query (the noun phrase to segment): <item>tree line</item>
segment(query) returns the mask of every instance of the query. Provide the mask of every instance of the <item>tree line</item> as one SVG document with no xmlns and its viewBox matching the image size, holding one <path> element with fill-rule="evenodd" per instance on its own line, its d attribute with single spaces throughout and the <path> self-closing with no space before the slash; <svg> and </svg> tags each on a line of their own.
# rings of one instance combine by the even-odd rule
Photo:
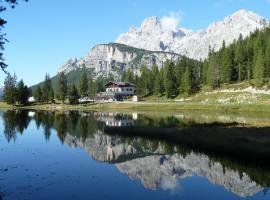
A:
<svg viewBox="0 0 270 200">
<path fill-rule="evenodd" d="M 233 82 L 249 81 L 253 85 L 259 87 L 270 83 L 270 27 L 269 27 L 261 31 L 257 30 L 244 40 L 242 35 L 230 45 L 227 47 L 224 41 L 222 47 L 218 52 L 214 52 L 210 47 L 208 58 L 204 61 L 202 71 L 202 83 L 210 86 L 213 88 L 217 88 L 224 84 L 235 83 Z"/>
<path fill-rule="evenodd" d="M 150 69 L 146 66 L 142 66 L 139 75 L 134 75 L 133 70 L 129 69 L 123 73 L 122 78 L 123 81 L 131 82 L 137 85 L 137 93 L 142 96 L 154 94 L 160 96 L 166 95 L 167 98 L 172 98 L 177 96 L 180 94 L 189 95 L 198 91 L 200 87 L 200 71 L 202 66 L 201 62 L 190 59 L 186 57 L 182 57 L 179 61 L 175 63 L 172 61 L 166 61 L 163 66 L 159 69 L 157 65 L 154 64 Z"/>
<path fill-rule="evenodd" d="M 184 57 L 175 62 L 168 60 L 160 68 L 156 65 L 148 67 L 145 65 L 141 66 L 139 74 L 135 74 L 130 67 L 122 73 L 121 81 L 134 83 L 137 87 L 137 94 L 141 96 L 153 95 L 164 96 L 168 98 L 173 98 L 179 95 L 187 96 L 196 93 L 204 86 L 209 86 L 214 89 L 226 84 L 249 80 L 250 84 L 258 87 L 270 84 L 270 29 L 269 27 L 261 31 L 257 30 L 244 40 L 242 35 L 230 45 L 227 46 L 224 41 L 221 49 L 216 52 L 209 46 L 209 55 L 207 59 L 203 61 L 198 61 Z M 108 81 L 115 80 L 111 74 L 108 78 L 98 77 L 95 81 L 92 77 L 88 77 L 86 73 L 83 73 L 78 84 L 72 84 L 68 82 L 66 75 L 62 72 L 57 77 L 56 89 L 52 87 L 50 76 L 46 74 L 44 82 L 35 89 L 34 96 L 37 102 L 42 103 L 52 103 L 57 100 L 63 103 L 67 100 L 71 104 L 77 104 L 80 97 L 87 97 L 94 98 L 96 94 L 104 90 L 104 84 Z M 25 86 L 22 80 L 17 84 L 16 77 L 8 74 L 5 81 L 4 96 L 4 100 L 9 104 L 26 104 L 31 91 L 27 86 Z"/>
<path fill-rule="evenodd" d="M 227 45 L 223 40 L 222 48 L 216 52 L 209 46 L 209 55 L 207 59 L 203 61 L 198 61 L 183 57 L 175 63 L 171 61 L 166 61 L 165 63 L 160 69 L 154 64 L 150 69 L 143 65 L 140 71 L 140 75 L 134 75 L 133 71 L 130 69 L 123 73 L 122 80 L 132 82 L 136 84 L 138 94 L 143 95 L 151 95 L 153 94 L 161 96 L 166 95 L 167 98 L 173 98 L 179 95 L 190 95 L 199 91 L 202 86 L 209 86 L 213 89 L 219 88 L 223 85 L 244 81 L 249 81 L 250 85 L 258 87 L 265 86 L 270 86 L 270 27 L 268 27 L 263 30 L 256 30 L 248 37 L 244 39 L 242 35 L 230 45 Z"/>
<path fill-rule="evenodd" d="M 110 79 L 105 79 L 101 77 L 100 77 L 95 80 L 92 79 L 92 77 L 87 77 L 87 73 L 83 73 L 80 79 L 78 84 L 70 83 L 67 78 L 65 73 L 63 72 L 62 72 L 58 74 L 55 90 L 52 84 L 51 80 L 48 74 L 45 76 L 45 80 L 42 84 L 37 86 L 34 93 L 35 100 L 39 103 L 54 103 L 56 99 L 58 101 L 59 101 L 63 103 L 67 101 L 68 101 L 69 104 L 77 104 L 80 97 L 89 97 L 93 99 L 94 99 L 96 94 L 104 90 L 104 84 Z"/>
<path fill-rule="evenodd" d="M 28 103 L 28 99 L 31 94 L 31 90 L 29 89 L 27 85 L 24 84 L 23 80 L 21 80 L 18 82 L 17 83 L 17 78 L 15 74 L 12 77 L 12 75 L 8 73 L 5 79 L 4 84 L 4 95 L 3 97 L 4 101 L 11 105 L 17 105 L 15 104 L 24 105 Z"/>
</svg>

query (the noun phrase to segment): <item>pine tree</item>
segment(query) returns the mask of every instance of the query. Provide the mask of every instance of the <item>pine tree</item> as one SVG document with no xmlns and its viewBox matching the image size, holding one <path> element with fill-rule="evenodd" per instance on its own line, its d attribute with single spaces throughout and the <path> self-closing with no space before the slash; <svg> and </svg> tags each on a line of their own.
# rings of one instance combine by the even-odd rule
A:
<svg viewBox="0 0 270 200">
<path fill-rule="evenodd" d="M 3 98 L 6 103 L 10 105 L 15 105 L 16 103 L 16 88 L 17 78 L 15 74 L 12 76 L 8 73 L 5 79 L 4 84 L 4 98 Z"/>
<path fill-rule="evenodd" d="M 263 76 L 269 80 L 270 78 L 270 34 L 269 34 L 267 42 L 267 45 L 265 55 L 265 76 Z"/>
<path fill-rule="evenodd" d="M 17 87 L 16 99 L 19 104 L 24 105 L 28 103 L 29 93 L 28 87 L 25 85 L 24 84 L 23 80 L 22 80 L 18 82 Z"/>
<path fill-rule="evenodd" d="M 73 104 L 77 104 L 78 102 L 79 96 L 76 86 L 73 84 L 72 84 L 68 91 L 68 95 L 69 103 L 73 105 Z"/>
<path fill-rule="evenodd" d="M 92 98 L 94 98 L 96 93 L 96 90 L 95 85 L 92 79 L 89 79 L 88 86 L 88 96 Z"/>
<path fill-rule="evenodd" d="M 264 60 L 265 55 L 264 54 L 263 50 L 260 50 L 257 55 L 255 59 L 254 68 L 254 76 L 253 74 L 255 81 L 255 85 L 257 86 L 261 86 L 264 82 L 265 65 Z"/>
<path fill-rule="evenodd" d="M 58 77 L 57 88 L 57 99 L 61 101 L 62 101 L 63 104 L 65 100 L 66 100 L 67 90 L 67 82 L 64 72 L 61 72 Z"/>
<path fill-rule="evenodd" d="M 37 87 L 35 91 L 34 95 L 36 102 L 42 102 L 43 98 L 42 90 L 40 86 L 37 86 Z"/>
<path fill-rule="evenodd" d="M 132 71 L 133 70 L 129 68 L 128 70 L 124 72 L 122 77 L 122 81 L 127 82 L 135 83 L 134 82 L 134 75 Z"/>
<path fill-rule="evenodd" d="M 85 74 L 84 72 L 81 78 L 79 83 L 79 87 L 80 95 L 83 97 L 87 96 L 88 90 L 88 80 L 86 72 Z"/>
<path fill-rule="evenodd" d="M 209 62 L 207 74 L 207 84 L 211 86 L 214 89 L 220 87 L 220 71 L 218 61 L 218 57 L 216 53 L 212 53 L 212 55 L 210 57 L 208 62 Z"/>
<path fill-rule="evenodd" d="M 227 48 L 223 50 L 221 57 L 221 68 L 220 73 L 221 73 L 220 77 L 221 83 L 230 83 L 232 80 L 233 63 L 233 55 L 232 51 L 228 48 Z"/>
<path fill-rule="evenodd" d="M 154 93 L 155 95 L 159 95 L 162 96 L 163 94 L 162 85 L 161 74 L 157 74 L 154 84 Z"/>
<path fill-rule="evenodd" d="M 165 83 L 166 97 L 168 98 L 172 98 L 176 96 L 177 91 L 177 87 L 176 78 L 174 72 L 174 63 L 171 61 L 167 61 L 164 66 L 165 74 Z"/>
<path fill-rule="evenodd" d="M 45 78 L 42 89 L 43 99 L 44 102 L 49 103 L 50 100 L 52 102 L 54 98 L 54 94 L 52 86 L 51 81 L 49 74 L 47 74 L 46 73 Z"/>
<path fill-rule="evenodd" d="M 187 67 L 182 80 L 182 88 L 184 89 L 182 89 L 184 94 L 190 95 L 192 92 L 192 79 L 189 65 L 188 67 Z"/>
<path fill-rule="evenodd" d="M 137 90 L 139 94 L 144 95 L 145 95 L 149 94 L 150 90 L 149 92 L 149 72 L 146 66 L 142 66 L 141 69 L 141 74 L 139 78 L 138 86 Z"/>
<path fill-rule="evenodd" d="M 104 86 L 105 82 L 104 78 L 101 76 L 99 77 L 98 77 L 94 83 L 95 92 L 100 93 L 98 92 L 103 92 L 105 90 Z"/>
<path fill-rule="evenodd" d="M 52 87 L 49 92 L 49 100 L 52 104 L 54 101 L 54 91 Z"/>
</svg>

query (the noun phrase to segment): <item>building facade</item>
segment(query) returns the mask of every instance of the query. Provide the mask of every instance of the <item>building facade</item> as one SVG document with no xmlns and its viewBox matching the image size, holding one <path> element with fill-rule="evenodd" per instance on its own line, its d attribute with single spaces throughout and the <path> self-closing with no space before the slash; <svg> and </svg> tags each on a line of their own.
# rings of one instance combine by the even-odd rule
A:
<svg viewBox="0 0 270 200">
<path fill-rule="evenodd" d="M 133 96 L 136 92 L 136 85 L 133 84 L 128 82 L 117 82 L 111 81 L 106 84 L 105 83 L 106 92 L 109 93 L 115 93 L 117 95 L 124 96 L 122 97 L 129 96 Z"/>
</svg>

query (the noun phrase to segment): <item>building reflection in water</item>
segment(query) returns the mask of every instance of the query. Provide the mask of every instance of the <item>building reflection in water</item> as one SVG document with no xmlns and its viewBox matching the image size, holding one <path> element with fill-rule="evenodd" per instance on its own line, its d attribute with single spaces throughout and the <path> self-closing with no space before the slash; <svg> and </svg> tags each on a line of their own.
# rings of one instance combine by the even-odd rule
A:
<svg viewBox="0 0 270 200">
<path fill-rule="evenodd" d="M 98 119 L 100 121 L 105 122 L 106 126 L 111 127 L 130 127 L 134 126 L 134 120 L 137 120 L 138 116 L 137 113 L 133 113 L 132 115 L 129 115 L 121 113 L 99 113 L 98 116 L 99 116 Z"/>
<path fill-rule="evenodd" d="M 56 113 L 44 112 L 9 111 L 3 114 L 3 119 L 5 128 L 4 133 L 8 139 L 16 140 L 16 132 L 24 133 L 31 120 L 35 120 L 37 127 L 44 126 L 44 133 L 49 140 L 50 135 L 48 130 L 55 129 L 59 139 L 66 145 L 84 149 L 95 161 L 113 163 L 121 173 L 125 174 L 132 180 L 140 180 L 144 187 L 151 190 L 162 189 L 177 193 L 180 181 L 188 177 L 197 176 L 204 177 L 212 183 L 217 185 L 221 185 L 227 190 L 241 197 L 247 197 L 252 196 L 269 187 L 270 183 L 269 159 L 270 154 L 269 145 L 270 137 L 268 128 L 249 128 L 223 124 L 200 125 L 193 122 L 192 125 L 183 122 L 184 118 L 180 120 L 175 117 L 154 117 L 136 114 L 85 112 L 81 113 L 75 112 Z"/>
</svg>

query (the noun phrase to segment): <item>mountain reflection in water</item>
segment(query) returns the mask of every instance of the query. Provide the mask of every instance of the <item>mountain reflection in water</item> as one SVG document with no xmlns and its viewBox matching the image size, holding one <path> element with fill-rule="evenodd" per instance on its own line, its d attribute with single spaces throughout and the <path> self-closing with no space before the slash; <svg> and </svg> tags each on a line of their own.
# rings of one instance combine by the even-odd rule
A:
<svg viewBox="0 0 270 200">
<path fill-rule="evenodd" d="M 253 128 L 241 126 L 236 122 L 227 119 L 227 123 L 208 123 L 187 118 L 183 115 L 169 116 L 140 114 L 136 113 L 131 114 L 115 113 L 81 112 L 65 112 L 17 111 L 13 110 L 2 113 L 4 124 L 4 134 L 7 140 L 16 142 L 17 134 L 23 134 L 32 119 L 36 124 L 37 128 L 43 127 L 46 141 L 50 140 L 52 130 L 56 130 L 58 137 L 62 143 L 72 147 L 78 147 L 84 149 L 94 160 L 102 162 L 113 163 L 121 173 L 125 174 L 132 180 L 140 180 L 144 187 L 151 190 L 160 189 L 167 190 L 173 193 L 180 189 L 179 181 L 188 177 L 197 176 L 205 177 L 211 183 L 224 186 L 225 189 L 241 197 L 247 197 L 252 196 L 264 190 L 265 194 L 270 184 L 270 141 L 269 128 Z"/>
</svg>

